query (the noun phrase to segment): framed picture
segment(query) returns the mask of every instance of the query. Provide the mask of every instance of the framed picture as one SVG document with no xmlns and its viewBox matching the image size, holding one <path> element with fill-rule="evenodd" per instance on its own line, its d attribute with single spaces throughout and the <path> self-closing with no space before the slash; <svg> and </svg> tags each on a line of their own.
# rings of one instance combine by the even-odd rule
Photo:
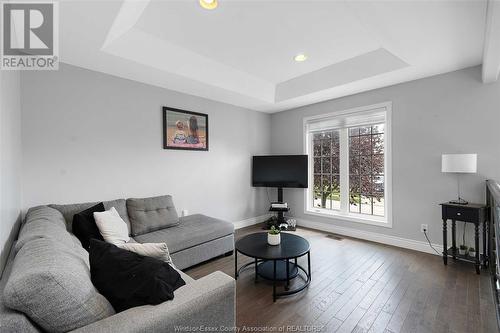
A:
<svg viewBox="0 0 500 333">
<path fill-rule="evenodd" d="M 163 107 L 163 127 L 164 149 L 195 150 L 208 151 L 209 144 L 208 119 L 208 115 L 200 113 L 167 107 Z"/>
</svg>

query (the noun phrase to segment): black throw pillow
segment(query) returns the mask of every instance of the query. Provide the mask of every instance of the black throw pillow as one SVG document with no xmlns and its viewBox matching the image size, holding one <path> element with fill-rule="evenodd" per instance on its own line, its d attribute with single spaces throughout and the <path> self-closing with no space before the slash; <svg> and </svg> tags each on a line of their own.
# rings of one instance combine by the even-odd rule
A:
<svg viewBox="0 0 500 333">
<path fill-rule="evenodd" d="M 91 278 L 92 282 L 99 292 L 108 299 L 117 313 L 129 308 L 148 304 L 156 305 L 175 298 L 173 291 L 186 284 L 179 273 L 167 263 L 151 257 L 142 256 L 136 253 L 119 248 L 112 244 L 92 239 L 91 238 L 89 255 Z"/>
<path fill-rule="evenodd" d="M 82 247 L 89 251 L 90 239 L 96 239 L 104 241 L 103 237 L 100 233 L 95 221 L 93 214 L 95 212 L 104 212 L 105 208 L 102 202 L 98 204 L 74 215 L 72 225 L 72 230 L 75 236 L 79 239 L 82 244 Z"/>
</svg>

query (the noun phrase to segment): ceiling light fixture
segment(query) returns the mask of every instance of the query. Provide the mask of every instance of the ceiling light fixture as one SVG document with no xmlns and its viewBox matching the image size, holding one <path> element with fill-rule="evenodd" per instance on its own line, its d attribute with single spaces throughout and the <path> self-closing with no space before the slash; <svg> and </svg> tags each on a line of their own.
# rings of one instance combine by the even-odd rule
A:
<svg viewBox="0 0 500 333">
<path fill-rule="evenodd" d="M 308 59 L 308 56 L 304 54 L 301 53 L 301 54 L 296 55 L 294 58 L 295 61 L 298 62 L 302 62 Z"/>
<path fill-rule="evenodd" d="M 199 2 L 201 6 L 202 7 L 209 10 L 213 10 L 213 9 L 217 8 L 218 4 L 218 1 L 216 0 L 199 0 Z"/>
</svg>

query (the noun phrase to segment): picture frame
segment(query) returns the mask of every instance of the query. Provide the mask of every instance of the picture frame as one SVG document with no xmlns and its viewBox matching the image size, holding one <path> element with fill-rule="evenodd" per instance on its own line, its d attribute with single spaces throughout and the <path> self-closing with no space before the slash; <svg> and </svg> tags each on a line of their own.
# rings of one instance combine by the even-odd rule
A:
<svg viewBox="0 0 500 333">
<path fill-rule="evenodd" d="M 162 109 L 163 113 L 163 149 L 184 150 L 205 151 L 209 151 L 209 131 L 208 114 L 206 114 L 169 107 L 164 106 Z"/>
</svg>

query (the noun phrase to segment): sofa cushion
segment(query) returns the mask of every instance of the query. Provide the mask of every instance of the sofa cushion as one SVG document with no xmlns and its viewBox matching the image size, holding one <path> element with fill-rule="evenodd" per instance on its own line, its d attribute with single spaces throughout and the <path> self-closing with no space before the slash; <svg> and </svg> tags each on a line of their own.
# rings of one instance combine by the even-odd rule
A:
<svg viewBox="0 0 500 333">
<path fill-rule="evenodd" d="M 126 205 L 131 225 L 132 235 L 135 236 L 144 234 L 149 232 L 174 226 L 180 222 L 171 196 L 167 195 L 165 196 L 161 196 L 141 199 L 133 198 L 127 199 Z"/>
<path fill-rule="evenodd" d="M 15 332 L 32 333 L 37 333 L 41 332 L 34 322 L 29 319 L 24 313 L 8 308 L 5 304 L 3 292 L 7 281 L 11 273 L 12 268 L 15 255 L 14 252 L 14 245 L 13 245 L 6 263 L 4 272 L 0 281 L 0 332 L 5 333 Z"/>
<path fill-rule="evenodd" d="M 118 313 L 132 307 L 144 305 L 156 305 L 174 299 L 174 291 L 185 284 L 178 272 L 167 263 L 157 259 L 119 248 L 113 244 L 91 239 L 89 255 L 90 259 L 92 281 L 98 289 L 113 305 Z"/>
<path fill-rule="evenodd" d="M 234 233 L 234 226 L 232 223 L 198 214 L 188 216 L 179 218 L 180 223 L 176 226 L 169 228 L 156 231 L 134 237 L 136 241 L 142 243 L 156 243 L 165 242 L 168 246 L 169 250 L 171 254 L 215 239 L 229 235 Z"/>
<path fill-rule="evenodd" d="M 88 250 L 90 243 L 90 239 L 97 239 L 102 241 L 104 240 L 96 224 L 93 214 L 95 212 L 101 212 L 106 211 L 102 202 L 98 204 L 78 213 L 74 215 L 72 225 L 72 231 L 75 236 L 81 241 L 82 247 Z"/>
<path fill-rule="evenodd" d="M 74 247 L 75 244 L 71 236 L 64 227 L 50 222 L 46 220 L 39 220 L 32 223 L 24 224 L 20 232 L 18 240 L 16 244 L 15 249 L 16 253 L 27 243 L 32 240 L 39 238 L 46 238 L 50 239 L 55 242 L 63 244 L 69 247 Z"/>
<path fill-rule="evenodd" d="M 72 224 L 74 215 L 95 205 L 100 202 L 89 202 L 87 203 L 68 204 L 64 205 L 54 204 L 49 205 L 49 207 L 56 209 L 62 213 L 66 222 L 66 227 L 68 231 L 72 232 Z M 103 202 L 105 209 L 108 210 L 112 207 L 115 207 L 120 216 L 126 223 L 130 233 L 130 222 L 128 217 L 126 203 L 125 199 L 116 199 L 118 200 L 106 201 Z"/>
<path fill-rule="evenodd" d="M 199 245 L 184 249 L 171 254 L 171 258 L 177 269 L 185 269 L 211 259 L 233 251 L 234 249 L 234 234 L 230 234 L 204 243 Z"/>
<path fill-rule="evenodd" d="M 23 225 L 19 234 L 18 239 L 14 248 L 15 254 L 27 243 L 32 240 L 40 238 L 45 238 L 64 245 L 74 250 L 75 254 L 79 256 L 88 265 L 88 255 L 82 249 L 80 241 L 66 230 L 66 226 L 62 214 L 58 211 L 47 206 L 41 206 L 36 209 L 29 209 L 25 219 L 26 221 Z"/>
<path fill-rule="evenodd" d="M 111 305 L 95 288 L 90 279 L 90 270 L 82 258 L 82 254 L 67 246 L 47 238 L 38 238 L 28 242 L 20 249 L 15 258 L 12 270 L 4 290 L 4 300 L 6 305 L 13 309 L 24 313 L 46 331 L 55 332 L 66 332 L 89 324 L 114 314 L 114 310 Z M 86 254 L 84 249 L 80 247 L 81 251 Z"/>
<path fill-rule="evenodd" d="M 64 217 L 61 212 L 53 208 L 46 206 L 38 206 L 31 208 L 27 211 L 24 223 L 24 225 L 28 224 L 32 222 L 37 221 L 44 220 L 48 222 L 59 226 L 64 229 L 66 229 L 66 222 Z"/>
</svg>

